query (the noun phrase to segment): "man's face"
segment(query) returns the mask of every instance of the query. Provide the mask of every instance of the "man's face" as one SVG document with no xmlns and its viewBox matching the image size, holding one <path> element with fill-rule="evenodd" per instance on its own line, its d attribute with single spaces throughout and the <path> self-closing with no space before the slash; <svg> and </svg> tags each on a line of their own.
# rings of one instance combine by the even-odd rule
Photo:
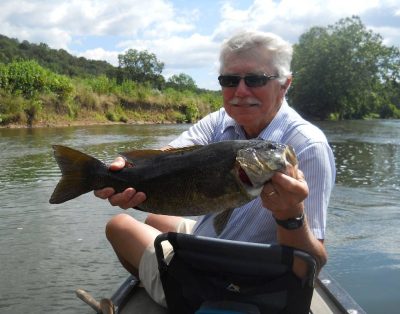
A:
<svg viewBox="0 0 400 314">
<path fill-rule="evenodd" d="M 272 121 L 280 107 L 286 88 L 279 83 L 276 79 L 268 81 L 266 85 L 258 87 L 248 87 L 242 78 L 237 87 L 222 87 L 222 91 L 224 103 L 224 107 L 229 116 L 233 118 L 237 123 L 243 127 L 246 133 L 249 138 L 255 137 Z M 250 54 L 234 54 L 228 55 L 225 61 L 225 65 L 222 75 L 231 74 L 243 76 L 254 74 L 277 75 L 276 71 L 268 64 L 268 56 L 263 48 L 257 48 Z"/>
</svg>

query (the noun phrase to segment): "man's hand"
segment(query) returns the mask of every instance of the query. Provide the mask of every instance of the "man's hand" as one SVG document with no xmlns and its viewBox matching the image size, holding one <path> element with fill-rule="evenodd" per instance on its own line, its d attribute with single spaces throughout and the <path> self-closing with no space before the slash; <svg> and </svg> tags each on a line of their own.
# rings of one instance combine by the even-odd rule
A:
<svg viewBox="0 0 400 314">
<path fill-rule="evenodd" d="M 114 189 L 110 187 L 105 188 L 100 190 L 94 190 L 94 195 L 102 199 L 108 199 L 112 206 L 118 206 L 123 209 L 127 209 L 130 208 L 135 207 L 141 203 L 146 200 L 146 195 L 142 192 L 138 192 L 133 188 L 129 188 L 125 189 L 122 193 L 116 193 Z M 117 157 L 111 164 L 108 168 L 112 171 L 117 171 L 123 169 L 125 166 L 125 160 L 121 157 Z"/>
<path fill-rule="evenodd" d="M 303 212 L 304 208 L 304 200 L 308 195 L 309 192 L 307 183 L 304 179 L 304 175 L 296 166 L 288 165 L 285 174 L 278 172 L 272 177 L 270 182 L 266 183 L 261 193 L 261 197 L 263 206 L 271 210 L 276 218 L 283 220 L 300 216 Z"/>
</svg>

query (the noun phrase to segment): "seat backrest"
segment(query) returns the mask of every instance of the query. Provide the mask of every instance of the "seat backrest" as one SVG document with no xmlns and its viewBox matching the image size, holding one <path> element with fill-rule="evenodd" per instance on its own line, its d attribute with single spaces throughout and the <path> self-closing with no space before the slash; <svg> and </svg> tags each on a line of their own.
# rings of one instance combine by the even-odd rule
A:
<svg viewBox="0 0 400 314">
<path fill-rule="evenodd" d="M 170 313 L 178 314 L 195 313 L 205 301 L 233 301 L 257 306 L 261 313 L 304 314 L 309 313 L 316 270 L 316 260 L 305 252 L 284 246 L 243 242 L 226 240 L 176 233 L 165 233 L 158 236 L 155 241 L 155 245 L 161 279 Z M 308 271 L 305 278 L 299 279 L 292 271 L 293 260 L 294 256 L 301 258 L 308 266 Z M 164 241 L 170 241 L 175 254 L 168 264 L 164 257 L 161 244 Z"/>
</svg>

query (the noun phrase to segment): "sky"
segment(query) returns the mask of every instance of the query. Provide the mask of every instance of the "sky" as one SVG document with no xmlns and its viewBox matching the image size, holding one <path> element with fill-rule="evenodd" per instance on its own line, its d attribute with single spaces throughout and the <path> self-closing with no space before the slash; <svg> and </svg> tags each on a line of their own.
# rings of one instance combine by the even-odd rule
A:
<svg viewBox="0 0 400 314">
<path fill-rule="evenodd" d="M 314 26 L 326 26 L 335 24 L 339 19 L 357 15 L 368 29 L 381 35 L 386 45 L 400 47 L 400 0 L 217 0 L 199 0 L 195 1 L 173 0 L 0 0 L 0 34 L 22 41 L 26 40 L 32 43 L 44 43 L 55 49 L 64 49 L 73 55 L 98 60 L 104 60 L 116 66 L 118 65 L 118 55 L 124 53 L 129 49 L 145 50 L 156 55 L 158 60 L 164 62 L 165 66 L 162 74 L 167 78 L 175 74 L 184 73 L 191 76 L 200 88 L 216 90 L 220 89 L 217 82 L 219 49 L 223 40 L 241 30 L 257 30 L 273 32 L 294 45 L 300 36 Z"/>
</svg>

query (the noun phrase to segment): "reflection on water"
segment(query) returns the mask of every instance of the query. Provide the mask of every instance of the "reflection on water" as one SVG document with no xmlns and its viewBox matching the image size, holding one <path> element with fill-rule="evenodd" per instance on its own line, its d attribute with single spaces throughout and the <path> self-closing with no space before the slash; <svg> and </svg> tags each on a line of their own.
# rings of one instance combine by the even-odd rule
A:
<svg viewBox="0 0 400 314">
<path fill-rule="evenodd" d="M 328 218 L 328 227 L 326 243 L 330 257 L 327 268 L 339 282 L 343 285 L 368 313 L 396 313 L 400 305 L 398 298 L 398 293 L 400 286 L 400 247 L 398 243 L 400 236 L 399 224 L 400 220 L 399 202 L 400 180 L 400 120 L 390 121 L 365 121 L 325 122 L 320 125 L 327 135 L 335 154 L 337 169 L 337 182 L 331 199 Z"/>
<path fill-rule="evenodd" d="M 122 126 L 100 126 L 45 129 L 0 129 L 0 161 L 0 198 L 1 202 L 0 221 L 0 313 L 93 313 L 73 294 L 76 288 L 85 288 L 97 298 L 108 297 L 127 274 L 120 266 L 104 236 L 104 227 L 109 218 L 120 211 L 93 197 L 90 193 L 60 205 L 49 205 L 48 199 L 60 176 L 59 170 L 52 156 L 51 144 L 67 145 L 84 151 L 106 162 L 112 161 L 119 152 L 133 149 L 162 147 L 188 126 L 186 125 Z M 400 216 L 398 208 L 400 184 L 400 120 L 387 121 L 319 122 L 334 150 L 337 166 L 337 184 L 334 190 L 329 210 L 326 243 L 330 256 L 327 268 L 331 273 L 369 313 L 382 313 L 382 303 L 387 313 L 394 313 L 400 305 L 397 294 L 400 288 L 400 248 L 398 244 Z M 140 219 L 144 219 L 144 214 L 138 211 L 130 210 L 132 214 Z"/>
<path fill-rule="evenodd" d="M 332 147 L 334 151 L 335 157 L 338 162 L 337 167 L 337 184 L 346 186 L 355 187 L 367 186 L 377 188 L 391 188 L 399 190 L 398 177 L 400 171 L 399 167 L 400 151 L 400 145 L 382 144 L 351 142 L 344 143 L 332 143 Z"/>
</svg>

